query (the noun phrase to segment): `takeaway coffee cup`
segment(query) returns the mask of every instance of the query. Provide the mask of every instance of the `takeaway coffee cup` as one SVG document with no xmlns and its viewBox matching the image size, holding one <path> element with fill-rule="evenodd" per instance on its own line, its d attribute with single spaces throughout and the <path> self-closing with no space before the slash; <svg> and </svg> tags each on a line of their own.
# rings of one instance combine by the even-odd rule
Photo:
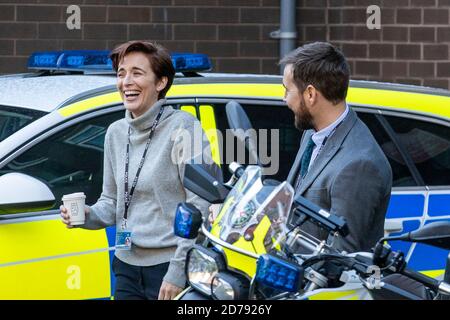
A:
<svg viewBox="0 0 450 320">
<path fill-rule="evenodd" d="M 86 197 L 83 192 L 78 193 L 74 193 L 62 196 L 63 206 L 66 208 L 70 218 L 70 225 L 80 225 L 85 223 L 85 199 Z"/>
</svg>

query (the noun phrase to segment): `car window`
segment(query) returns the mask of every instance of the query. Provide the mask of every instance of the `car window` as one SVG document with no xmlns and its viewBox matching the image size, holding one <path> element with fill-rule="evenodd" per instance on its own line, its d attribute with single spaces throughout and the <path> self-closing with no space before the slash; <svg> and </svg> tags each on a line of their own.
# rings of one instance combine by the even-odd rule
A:
<svg viewBox="0 0 450 320">
<path fill-rule="evenodd" d="M 374 114 L 357 111 L 358 116 L 367 126 L 385 154 L 391 166 L 393 174 L 393 187 L 410 186 L 417 186 L 417 184 L 404 160 L 401 156 L 396 146 L 383 127 L 377 119 Z"/>
<path fill-rule="evenodd" d="M 108 126 L 113 122 L 123 117 L 123 110 L 84 121 L 67 128 L 37 144 L 13 160 L 0 170 L 0 175 L 10 172 L 20 172 L 34 177 L 46 183 L 52 191 L 56 199 L 55 209 L 60 206 L 62 195 L 82 191 L 87 195 L 86 202 L 92 205 L 100 196 L 102 187 L 104 138 Z"/>
<path fill-rule="evenodd" d="M 396 133 L 399 141 L 410 156 L 420 173 L 426 185 L 431 186 L 435 186 L 450 185 L 450 127 L 424 121 L 414 119 L 392 116 L 384 116 Z M 402 162 L 402 160 L 396 152 L 392 152 L 391 156 L 397 162 Z"/>
<path fill-rule="evenodd" d="M 0 142 L 4 140 L 11 135 L 32 122 L 46 114 L 45 112 L 21 108 L 4 106 L 0 106 Z"/>
<path fill-rule="evenodd" d="M 258 134 L 258 143 L 260 138 L 260 134 L 259 129 L 279 129 L 279 168 L 277 173 L 270 177 L 283 182 L 287 177 L 298 150 L 302 133 L 294 127 L 294 115 L 286 106 L 280 105 L 265 105 L 249 104 L 241 103 L 242 106 L 246 112 L 252 124 L 253 128 L 257 130 Z M 229 128 L 228 122 L 225 110 L 225 104 L 215 104 L 215 111 L 217 127 L 223 134 L 225 139 L 225 130 Z M 270 134 L 269 132 L 267 142 L 268 148 L 267 157 L 272 158 Z M 224 166 L 224 178 L 227 179 L 231 176 L 229 175 L 226 163 Z M 226 149 L 226 144 L 224 140 L 224 146 Z M 222 155 L 224 161 L 227 159 Z"/>
</svg>

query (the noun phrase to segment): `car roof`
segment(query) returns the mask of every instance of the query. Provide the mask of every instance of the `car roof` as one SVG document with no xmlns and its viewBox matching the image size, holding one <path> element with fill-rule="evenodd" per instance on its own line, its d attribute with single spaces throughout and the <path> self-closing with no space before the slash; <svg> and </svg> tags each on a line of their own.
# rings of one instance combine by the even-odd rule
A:
<svg viewBox="0 0 450 320">
<path fill-rule="evenodd" d="M 82 93 L 108 86 L 115 85 L 116 81 L 116 77 L 101 75 L 66 75 L 44 76 L 35 76 L 20 75 L 16 76 L 0 77 L 0 105 L 28 108 L 49 112 L 57 108 L 66 101 Z"/>
</svg>

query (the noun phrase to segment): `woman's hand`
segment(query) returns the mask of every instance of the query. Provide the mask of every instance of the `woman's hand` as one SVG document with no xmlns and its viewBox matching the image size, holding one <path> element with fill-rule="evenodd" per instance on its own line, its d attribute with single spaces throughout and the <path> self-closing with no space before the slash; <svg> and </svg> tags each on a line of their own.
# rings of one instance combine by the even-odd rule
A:
<svg viewBox="0 0 450 320">
<path fill-rule="evenodd" d="M 73 228 L 73 227 L 70 222 L 70 217 L 68 213 L 66 208 L 62 205 L 60 207 L 60 211 L 61 219 L 62 223 L 66 225 L 67 228 Z M 85 208 L 85 213 L 86 217 L 87 217 L 89 213 L 89 209 L 86 205 Z"/>
<path fill-rule="evenodd" d="M 163 281 L 159 292 L 158 300 L 171 300 L 177 296 L 183 289 L 183 288 L 178 287 L 169 283 L 165 281 Z"/>
</svg>

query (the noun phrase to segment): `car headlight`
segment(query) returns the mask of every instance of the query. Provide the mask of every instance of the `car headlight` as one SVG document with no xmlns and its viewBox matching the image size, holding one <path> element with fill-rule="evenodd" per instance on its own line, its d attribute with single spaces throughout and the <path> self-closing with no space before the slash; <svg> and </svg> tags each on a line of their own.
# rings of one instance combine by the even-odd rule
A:
<svg viewBox="0 0 450 320">
<path fill-rule="evenodd" d="M 248 299 L 249 289 L 249 280 L 234 274 L 223 273 L 219 272 L 214 278 L 212 282 L 211 289 L 213 298 L 219 300 L 239 300 Z"/>
<path fill-rule="evenodd" d="M 209 296 L 211 295 L 211 286 L 213 279 L 219 271 L 225 270 L 225 264 L 221 254 L 198 245 L 194 245 L 187 253 L 186 268 L 186 275 L 189 283 L 192 287 Z"/>
</svg>

